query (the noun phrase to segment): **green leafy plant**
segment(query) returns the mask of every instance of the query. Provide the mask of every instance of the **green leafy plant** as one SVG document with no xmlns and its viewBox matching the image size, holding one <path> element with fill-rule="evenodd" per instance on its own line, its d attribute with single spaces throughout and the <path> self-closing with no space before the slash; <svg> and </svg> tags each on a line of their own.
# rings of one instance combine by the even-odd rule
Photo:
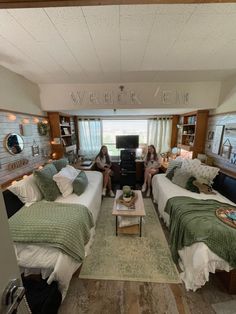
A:
<svg viewBox="0 0 236 314">
<path fill-rule="evenodd" d="M 130 186 L 124 186 L 123 189 L 123 197 L 126 197 L 127 198 L 132 196 L 133 195 L 133 191 L 132 191 Z"/>
</svg>

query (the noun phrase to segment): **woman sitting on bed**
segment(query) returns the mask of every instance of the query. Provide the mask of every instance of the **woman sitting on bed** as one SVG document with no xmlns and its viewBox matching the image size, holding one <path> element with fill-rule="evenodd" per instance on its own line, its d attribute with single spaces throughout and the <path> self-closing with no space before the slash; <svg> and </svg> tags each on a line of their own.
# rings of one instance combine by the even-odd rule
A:
<svg viewBox="0 0 236 314">
<path fill-rule="evenodd" d="M 108 188 L 110 197 L 114 197 L 115 196 L 112 190 L 111 185 L 111 176 L 113 172 L 112 172 L 111 168 L 112 164 L 111 165 L 110 157 L 108 153 L 108 150 L 106 146 L 102 146 L 95 160 L 98 170 L 102 172 L 103 174 L 103 190 L 102 195 L 105 196 Z"/>
<path fill-rule="evenodd" d="M 144 183 L 142 187 L 142 192 L 145 192 L 147 188 L 147 192 L 146 196 L 148 197 L 150 196 L 151 184 L 151 180 L 153 176 L 159 172 L 159 169 L 161 165 L 161 162 L 159 154 L 157 154 L 154 145 L 149 145 L 148 148 L 148 152 L 146 157 L 144 161 L 145 170 L 144 175 Z"/>
</svg>

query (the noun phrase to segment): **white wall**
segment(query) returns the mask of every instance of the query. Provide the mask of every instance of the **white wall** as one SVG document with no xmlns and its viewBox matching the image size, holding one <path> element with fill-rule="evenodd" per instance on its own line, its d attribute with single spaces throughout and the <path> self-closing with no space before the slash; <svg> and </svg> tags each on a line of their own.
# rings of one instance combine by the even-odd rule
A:
<svg viewBox="0 0 236 314">
<path fill-rule="evenodd" d="M 36 84 L 13 72 L 1 66 L 0 67 L 0 109 L 4 109 L 19 112 L 34 114 L 42 115 L 43 113 L 40 105 L 39 88 Z"/>
<path fill-rule="evenodd" d="M 232 76 L 232 77 L 222 82 L 221 90 L 219 100 L 219 106 L 211 113 L 216 114 L 231 112 L 236 112 L 236 76 Z"/>
<path fill-rule="evenodd" d="M 93 109 L 98 108 L 104 109 L 113 108 L 123 109 L 128 108 L 182 108 L 211 109 L 216 108 L 219 102 L 219 95 L 221 86 L 221 82 L 183 82 L 179 83 L 129 83 L 125 84 L 124 91 L 122 95 L 121 101 L 118 101 L 118 96 L 120 92 L 119 88 L 119 84 L 44 84 L 39 85 L 41 102 L 43 110 L 55 110 L 55 104 L 58 111 L 59 110 Z M 134 98 L 130 97 L 133 92 Z"/>
</svg>

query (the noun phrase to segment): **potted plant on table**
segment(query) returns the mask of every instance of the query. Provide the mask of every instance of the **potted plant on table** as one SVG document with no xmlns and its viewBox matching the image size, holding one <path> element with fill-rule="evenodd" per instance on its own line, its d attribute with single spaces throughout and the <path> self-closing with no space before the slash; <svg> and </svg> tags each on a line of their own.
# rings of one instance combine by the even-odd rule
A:
<svg viewBox="0 0 236 314">
<path fill-rule="evenodd" d="M 130 186 L 124 186 L 123 189 L 123 200 L 126 202 L 130 202 L 133 196 L 133 191 L 132 191 Z"/>
</svg>

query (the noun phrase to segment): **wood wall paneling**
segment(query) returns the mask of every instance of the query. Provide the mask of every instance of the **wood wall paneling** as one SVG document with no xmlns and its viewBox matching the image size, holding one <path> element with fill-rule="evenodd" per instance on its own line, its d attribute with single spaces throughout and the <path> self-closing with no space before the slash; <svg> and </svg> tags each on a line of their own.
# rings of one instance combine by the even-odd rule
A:
<svg viewBox="0 0 236 314">
<path fill-rule="evenodd" d="M 39 166 L 45 163 L 49 159 L 42 154 L 48 153 L 49 155 L 51 152 L 50 145 L 49 136 L 43 136 L 39 135 L 37 121 L 33 118 L 37 117 L 39 121 L 41 121 L 46 118 L 27 114 L 18 113 L 14 113 L 15 120 L 10 120 L 9 117 L 13 113 L 11 112 L 1 110 L 0 113 L 0 186 L 5 182 L 9 181 L 28 173 Z M 25 136 L 21 135 L 24 141 L 24 147 L 23 151 L 19 154 L 15 155 L 10 154 L 5 147 L 5 138 L 7 134 L 12 133 L 16 133 L 21 134 L 21 126 L 24 119 L 28 119 L 28 123 L 32 125 L 32 136 Z M 24 159 L 29 160 L 29 163 L 19 168 L 13 170 L 9 170 L 8 167 L 9 164 Z M 39 147 L 41 153 L 37 156 L 32 157 L 32 146 L 34 140 Z"/>
</svg>

